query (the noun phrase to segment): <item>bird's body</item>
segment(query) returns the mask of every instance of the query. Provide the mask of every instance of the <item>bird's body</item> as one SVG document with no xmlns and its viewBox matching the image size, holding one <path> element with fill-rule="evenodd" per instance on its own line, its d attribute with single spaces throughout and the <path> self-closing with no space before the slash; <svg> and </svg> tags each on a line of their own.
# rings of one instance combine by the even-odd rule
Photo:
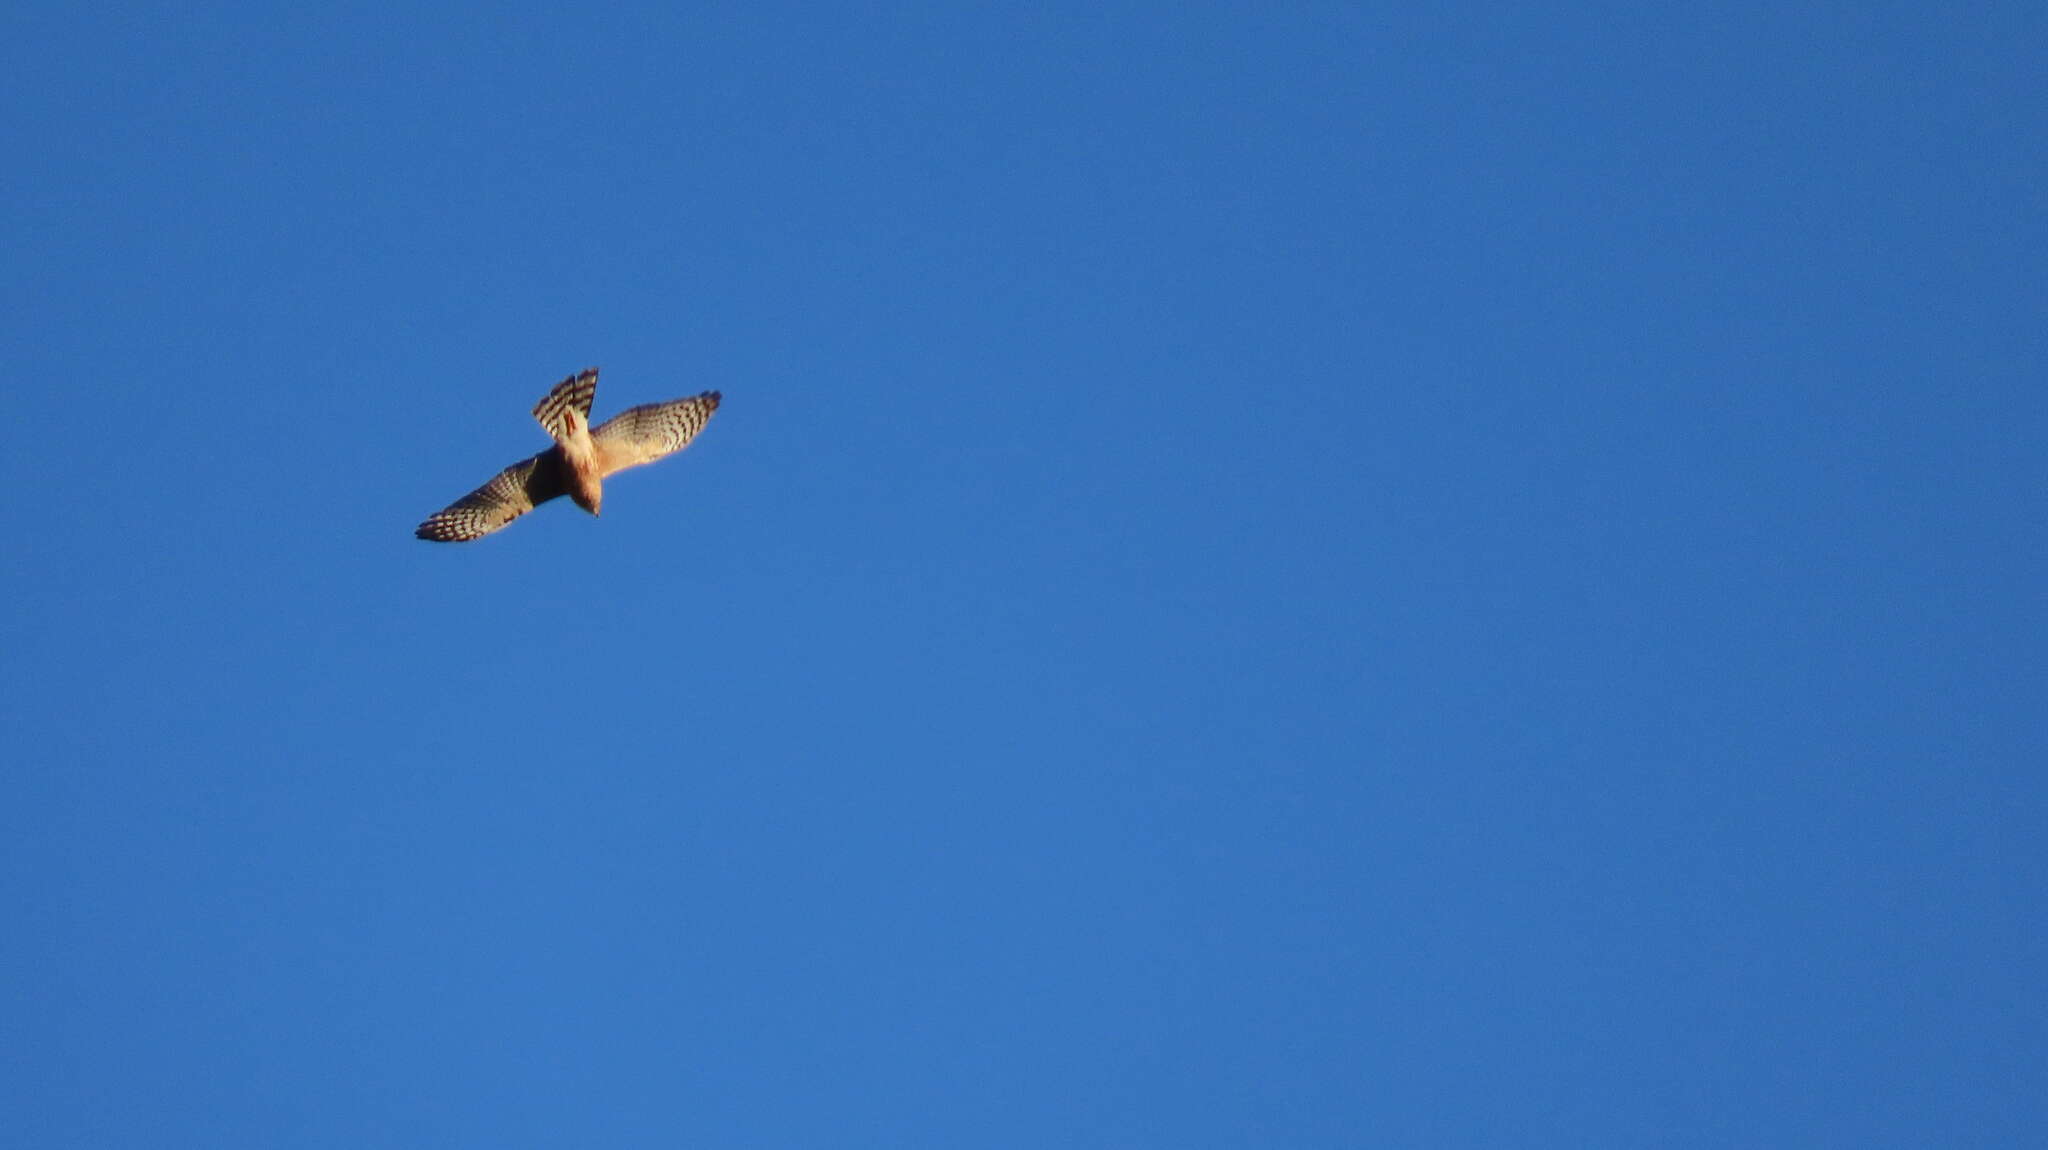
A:
<svg viewBox="0 0 2048 1150">
<path fill-rule="evenodd" d="M 720 405 L 721 393 L 711 390 L 690 398 L 633 407 L 592 429 L 588 421 L 597 379 L 597 369 L 589 369 L 561 382 L 537 403 L 533 415 L 556 442 L 551 448 L 508 467 L 483 486 L 427 519 L 416 530 L 417 538 L 445 542 L 473 540 L 501 528 L 537 505 L 565 494 L 594 516 L 600 512 L 605 478 L 627 468 L 657 461 L 686 447 Z"/>
</svg>

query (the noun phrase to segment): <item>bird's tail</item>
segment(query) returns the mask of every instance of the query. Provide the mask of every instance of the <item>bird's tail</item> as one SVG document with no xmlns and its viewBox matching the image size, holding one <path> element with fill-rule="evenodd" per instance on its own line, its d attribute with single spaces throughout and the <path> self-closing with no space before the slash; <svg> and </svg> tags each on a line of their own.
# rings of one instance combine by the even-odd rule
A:
<svg viewBox="0 0 2048 1150">
<path fill-rule="evenodd" d="M 563 380 L 541 399 L 533 410 L 533 415 L 552 438 L 562 442 L 580 426 L 587 429 L 598 375 L 597 368 L 590 368 Z"/>
</svg>

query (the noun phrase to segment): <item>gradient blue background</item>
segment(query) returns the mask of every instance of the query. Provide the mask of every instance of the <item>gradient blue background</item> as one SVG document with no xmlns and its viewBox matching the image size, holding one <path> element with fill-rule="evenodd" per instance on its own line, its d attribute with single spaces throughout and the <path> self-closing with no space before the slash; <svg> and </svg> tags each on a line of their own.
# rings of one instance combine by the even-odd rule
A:
<svg viewBox="0 0 2048 1150">
<path fill-rule="evenodd" d="M 700 1147 L 2025 1146 L 2048 1132 L 2043 621 L 2048 18 L 2038 4 L 1613 6 L 877 5 L 596 8 L 11 5 L 6 14 L 3 504 L 4 1142 L 24 1147 L 696 1146 Z M 543 442 L 527 408 L 564 374 L 601 364 L 598 413 L 719 387 L 726 406 L 689 453 L 613 483 L 600 521 L 559 503 L 476 545 L 416 543 L 413 524 Z"/>
</svg>

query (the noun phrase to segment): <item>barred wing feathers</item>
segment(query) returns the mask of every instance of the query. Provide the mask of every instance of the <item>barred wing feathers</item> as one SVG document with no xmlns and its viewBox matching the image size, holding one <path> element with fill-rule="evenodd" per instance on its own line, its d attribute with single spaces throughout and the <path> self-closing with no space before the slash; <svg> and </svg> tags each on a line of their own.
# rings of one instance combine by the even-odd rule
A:
<svg viewBox="0 0 2048 1150">
<path fill-rule="evenodd" d="M 553 448 L 509 466 L 482 486 L 421 523 L 414 532 L 419 539 L 444 542 L 470 541 L 501 529 L 532 508 L 568 492 L 560 449 Z"/>
<path fill-rule="evenodd" d="M 626 410 L 595 429 L 592 434 L 601 473 L 608 476 L 624 469 L 653 462 L 684 449 L 702 429 L 719 406 L 721 395 L 718 391 L 707 391 L 697 396 L 661 403 L 643 405 Z"/>
</svg>

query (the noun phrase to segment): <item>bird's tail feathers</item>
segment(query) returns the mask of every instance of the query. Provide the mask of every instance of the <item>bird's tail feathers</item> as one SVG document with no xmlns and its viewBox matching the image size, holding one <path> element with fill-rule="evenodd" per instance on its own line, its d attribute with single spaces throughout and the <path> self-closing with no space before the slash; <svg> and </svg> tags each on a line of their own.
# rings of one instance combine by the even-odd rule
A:
<svg viewBox="0 0 2048 1150">
<path fill-rule="evenodd" d="M 598 375 L 597 368 L 590 368 L 563 380 L 541 399 L 533 410 L 533 415 L 550 436 L 559 442 L 574 432 L 577 419 L 587 429 Z"/>
</svg>

